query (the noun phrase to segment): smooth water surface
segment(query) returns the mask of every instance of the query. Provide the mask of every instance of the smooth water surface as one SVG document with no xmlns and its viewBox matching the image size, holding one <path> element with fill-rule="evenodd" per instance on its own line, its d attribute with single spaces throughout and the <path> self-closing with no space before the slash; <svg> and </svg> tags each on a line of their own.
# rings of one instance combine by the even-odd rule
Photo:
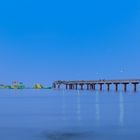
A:
<svg viewBox="0 0 140 140">
<path fill-rule="evenodd" d="M 125 93 L 119 92 L 117 93 L 109 92 L 77 91 L 51 90 L 0 90 L 0 138 L 3 140 L 106 140 L 125 140 L 123 139 L 132 140 L 140 140 L 140 93 L 130 93 L 132 92 Z"/>
</svg>

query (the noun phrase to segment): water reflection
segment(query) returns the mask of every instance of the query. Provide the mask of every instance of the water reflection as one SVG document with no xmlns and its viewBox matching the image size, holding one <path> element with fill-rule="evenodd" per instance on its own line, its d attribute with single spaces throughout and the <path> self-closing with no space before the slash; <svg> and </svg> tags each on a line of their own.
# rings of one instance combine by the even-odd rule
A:
<svg viewBox="0 0 140 140">
<path fill-rule="evenodd" d="M 95 102 L 96 114 L 96 119 L 97 125 L 99 125 L 100 119 L 100 110 L 99 97 L 99 92 L 96 92 L 96 96 L 95 100 L 96 98 Z"/>
<path fill-rule="evenodd" d="M 119 101 L 120 115 L 119 117 L 120 125 L 122 128 L 124 124 L 124 99 L 123 94 L 124 93 L 120 92 Z"/>
<path fill-rule="evenodd" d="M 81 96 L 79 91 L 78 90 L 77 98 L 76 102 L 78 103 L 76 103 L 77 107 L 76 111 L 77 117 L 79 124 L 81 124 L 82 117 L 81 116 Z"/>
<path fill-rule="evenodd" d="M 65 121 L 66 121 L 66 113 L 65 115 L 66 111 L 66 107 L 65 96 L 65 91 L 63 90 L 62 105 L 62 120 Z"/>
</svg>

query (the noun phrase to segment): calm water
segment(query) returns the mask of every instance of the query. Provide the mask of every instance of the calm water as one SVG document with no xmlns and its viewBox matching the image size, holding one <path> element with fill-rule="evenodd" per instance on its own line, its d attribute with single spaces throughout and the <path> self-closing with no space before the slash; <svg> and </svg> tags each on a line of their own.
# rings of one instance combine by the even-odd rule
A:
<svg viewBox="0 0 140 140">
<path fill-rule="evenodd" d="M 132 140 L 132 139 L 139 140 L 140 138 L 140 93 L 124 93 L 120 92 L 116 93 L 99 92 L 83 91 L 64 91 L 32 90 L 0 90 L 0 138 L 3 140 L 106 140 L 125 140 L 123 139 Z"/>
</svg>

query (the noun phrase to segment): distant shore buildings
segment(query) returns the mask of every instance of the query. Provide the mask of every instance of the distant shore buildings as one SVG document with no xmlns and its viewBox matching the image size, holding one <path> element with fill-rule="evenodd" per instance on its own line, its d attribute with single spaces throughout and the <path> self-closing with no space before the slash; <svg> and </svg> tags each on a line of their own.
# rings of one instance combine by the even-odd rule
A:
<svg viewBox="0 0 140 140">
<path fill-rule="evenodd" d="M 44 87 L 43 85 L 38 83 L 33 85 L 33 87 L 26 87 L 23 82 L 13 81 L 11 85 L 8 85 L 0 84 L 0 89 L 51 89 L 53 88 L 48 86 Z"/>
<path fill-rule="evenodd" d="M 24 82 L 20 82 L 14 81 L 13 80 L 11 88 L 14 89 L 24 89 L 25 87 L 26 86 L 22 83 Z"/>
<path fill-rule="evenodd" d="M 33 89 L 43 89 L 43 85 L 39 84 L 35 84 L 33 87 Z"/>
</svg>

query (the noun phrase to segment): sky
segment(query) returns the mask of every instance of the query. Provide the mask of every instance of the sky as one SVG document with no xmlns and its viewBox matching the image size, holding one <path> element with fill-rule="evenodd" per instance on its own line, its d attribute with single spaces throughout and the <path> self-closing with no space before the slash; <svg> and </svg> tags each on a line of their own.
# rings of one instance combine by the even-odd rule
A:
<svg viewBox="0 0 140 140">
<path fill-rule="evenodd" d="M 0 78 L 0 83 L 10 83 L 14 80 L 21 81 L 27 84 L 38 83 L 49 84 L 55 80 L 82 80 L 105 79 L 119 79 L 140 78 L 140 65 L 139 61 L 140 51 L 140 0 L 100 0 L 96 1 L 92 0 L 50 0 L 26 0 L 22 1 L 16 0 L 5 0 L 0 2 Z"/>
</svg>

